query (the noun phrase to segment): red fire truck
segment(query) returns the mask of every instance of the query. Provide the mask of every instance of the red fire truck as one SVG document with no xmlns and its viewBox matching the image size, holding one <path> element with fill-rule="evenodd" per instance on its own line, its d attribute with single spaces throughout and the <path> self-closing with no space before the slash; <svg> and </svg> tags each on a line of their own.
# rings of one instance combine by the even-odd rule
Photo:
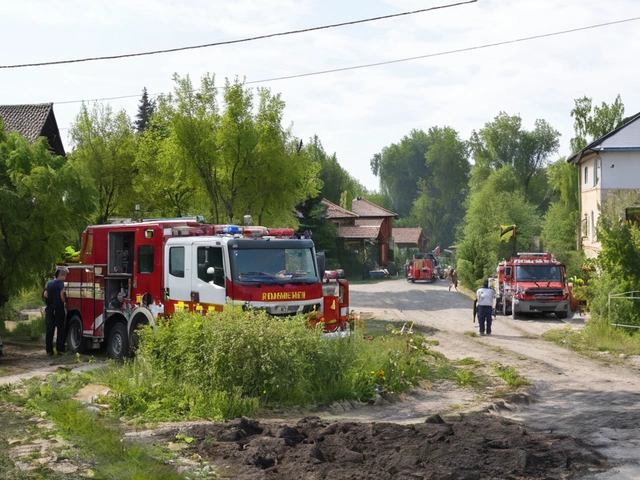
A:
<svg viewBox="0 0 640 480">
<path fill-rule="evenodd" d="M 565 319 L 570 313 L 570 298 L 564 265 L 556 261 L 550 252 L 544 253 L 519 253 L 507 261 L 500 262 L 497 268 L 497 278 L 495 282 L 497 289 L 497 296 L 496 311 L 511 316 L 515 319 L 521 314 L 546 313 L 554 313 L 558 318 Z"/>
<path fill-rule="evenodd" d="M 438 261 L 433 253 L 415 253 L 408 267 L 407 282 L 423 281 L 432 282 L 438 279 Z"/>
<path fill-rule="evenodd" d="M 182 310 L 198 312 L 221 311 L 225 305 L 239 305 L 245 308 L 262 309 L 273 315 L 292 315 L 319 312 L 315 317 L 333 330 L 346 327 L 348 323 L 348 284 L 341 285 L 342 293 L 334 292 L 334 311 L 327 311 L 323 290 L 324 255 L 317 255 L 311 238 L 296 238 L 293 229 L 269 229 L 262 227 L 241 227 L 233 225 L 205 225 L 190 219 L 167 219 L 129 223 L 89 226 L 83 233 L 79 264 L 67 264 L 67 347 L 70 352 L 98 348 L 105 340 L 108 354 L 111 358 L 121 358 L 130 354 L 135 341 L 135 330 L 143 325 L 153 325 L 156 318 Z"/>
</svg>

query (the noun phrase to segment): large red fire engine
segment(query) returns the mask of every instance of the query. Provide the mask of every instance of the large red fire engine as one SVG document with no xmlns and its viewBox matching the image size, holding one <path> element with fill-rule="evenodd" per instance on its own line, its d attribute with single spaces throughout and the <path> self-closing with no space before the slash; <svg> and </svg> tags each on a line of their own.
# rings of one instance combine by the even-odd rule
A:
<svg viewBox="0 0 640 480">
<path fill-rule="evenodd" d="M 550 252 L 544 253 L 519 253 L 507 261 L 500 262 L 497 268 L 497 296 L 496 311 L 517 318 L 519 314 L 538 313 L 554 313 L 557 317 L 562 319 L 567 318 L 570 311 L 570 298 L 564 265 L 556 261 Z"/>
<path fill-rule="evenodd" d="M 239 305 L 246 308 L 263 309 L 273 315 L 315 314 L 314 318 L 323 323 L 330 332 L 348 325 L 348 284 L 342 279 L 339 290 L 328 292 L 330 309 L 323 294 L 324 257 L 316 254 L 311 238 L 296 238 L 293 229 L 267 229 L 263 227 L 241 227 L 233 225 L 204 225 L 189 219 L 169 219 L 155 221 L 89 226 L 83 233 L 79 264 L 67 264 L 67 345 L 70 352 L 99 347 L 105 340 L 109 357 L 120 358 L 129 354 L 138 326 L 150 324 L 160 315 L 169 315 L 178 310 L 200 312 L 221 311 L 225 305 Z"/>
</svg>

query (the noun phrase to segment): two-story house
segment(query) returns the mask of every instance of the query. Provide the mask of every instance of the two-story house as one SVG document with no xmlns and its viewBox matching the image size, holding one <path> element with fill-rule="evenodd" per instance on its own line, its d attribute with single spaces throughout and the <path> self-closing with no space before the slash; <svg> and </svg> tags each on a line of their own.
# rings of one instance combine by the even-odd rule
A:
<svg viewBox="0 0 640 480">
<path fill-rule="evenodd" d="M 636 114 L 624 124 L 591 143 L 567 159 L 569 163 L 576 164 L 579 170 L 580 212 L 581 225 L 578 244 L 588 258 L 596 258 L 602 246 L 597 238 L 596 228 L 601 214 L 606 213 L 610 218 L 619 219 L 625 218 L 625 209 L 640 204 L 640 114 Z"/>
</svg>

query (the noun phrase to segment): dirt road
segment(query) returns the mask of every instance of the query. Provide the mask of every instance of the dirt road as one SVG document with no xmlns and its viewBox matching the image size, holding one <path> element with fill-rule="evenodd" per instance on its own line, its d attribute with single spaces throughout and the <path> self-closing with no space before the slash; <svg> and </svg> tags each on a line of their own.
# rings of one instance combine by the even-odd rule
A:
<svg viewBox="0 0 640 480">
<path fill-rule="evenodd" d="M 613 470 L 583 478 L 604 479 L 640 479 L 640 358 L 613 358 L 606 352 L 601 352 L 601 359 L 591 359 L 541 339 L 540 335 L 548 329 L 566 327 L 581 329 L 585 319 L 576 317 L 562 322 L 551 316 L 519 320 L 498 316 L 494 323 L 492 336 L 472 337 L 463 333 L 476 331 L 477 323 L 472 322 L 472 299 L 464 294 L 448 291 L 449 283 L 444 281 L 431 284 L 410 284 L 402 279 L 370 285 L 352 285 L 351 290 L 351 304 L 357 311 L 372 312 L 377 318 L 386 319 L 409 320 L 438 329 L 432 337 L 441 342 L 437 349 L 453 360 L 468 357 L 487 362 L 497 362 L 514 367 L 535 386 L 531 404 L 510 405 L 499 411 L 502 416 L 519 421 L 530 430 L 571 436 L 594 448 L 614 465 Z M 417 410 L 414 417 L 418 418 L 425 413 Z"/>
</svg>

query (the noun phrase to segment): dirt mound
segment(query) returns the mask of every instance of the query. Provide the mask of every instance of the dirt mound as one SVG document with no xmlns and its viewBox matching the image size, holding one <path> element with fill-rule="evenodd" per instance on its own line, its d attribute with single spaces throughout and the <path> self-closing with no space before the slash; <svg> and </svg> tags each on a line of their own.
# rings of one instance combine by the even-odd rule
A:
<svg viewBox="0 0 640 480">
<path fill-rule="evenodd" d="M 194 439 L 187 452 L 198 454 L 215 468 L 222 478 L 263 479 L 467 479 L 552 479 L 577 478 L 586 473 L 609 468 L 604 458 L 570 437 L 531 432 L 514 422 L 491 414 L 476 414 L 445 421 L 438 415 L 431 416 L 425 423 L 410 425 L 384 423 L 326 422 L 317 417 L 307 417 L 292 425 L 281 423 L 263 423 L 245 418 L 221 423 L 196 424 L 154 433 L 171 442 L 181 433 Z"/>
</svg>

